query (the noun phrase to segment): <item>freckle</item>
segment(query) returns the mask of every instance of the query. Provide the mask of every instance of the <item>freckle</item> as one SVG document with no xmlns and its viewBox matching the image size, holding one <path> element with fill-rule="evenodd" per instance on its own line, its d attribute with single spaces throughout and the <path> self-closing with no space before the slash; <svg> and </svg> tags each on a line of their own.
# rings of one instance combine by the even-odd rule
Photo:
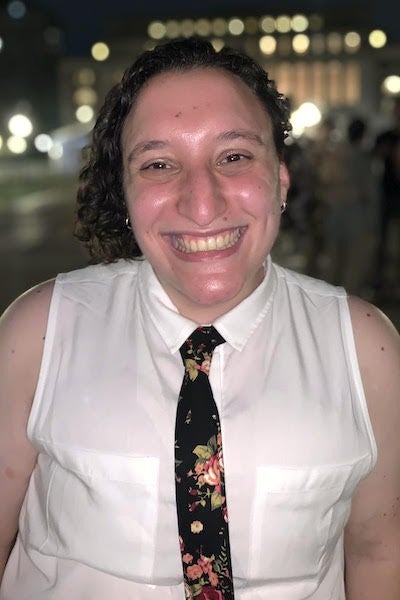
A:
<svg viewBox="0 0 400 600">
<path fill-rule="evenodd" d="M 182 113 L 180 110 L 176 115 L 175 113 L 175 118 L 179 118 L 182 114 Z"/>
<path fill-rule="evenodd" d="M 11 352 L 13 355 L 15 353 L 15 349 L 12 349 Z"/>
<path fill-rule="evenodd" d="M 372 315 L 370 313 L 366 313 L 368 318 L 369 317 Z"/>
<path fill-rule="evenodd" d="M 36 291 L 37 293 L 41 293 L 42 290 L 41 289 L 37 289 Z"/>
<path fill-rule="evenodd" d="M 14 479 L 16 475 L 15 471 L 12 469 L 8 467 L 6 467 L 5 472 L 6 477 L 9 479 Z"/>
<path fill-rule="evenodd" d="M 386 517 L 387 515 L 387 513 L 383 513 L 383 516 Z"/>
<path fill-rule="evenodd" d="M 196 110 L 198 107 L 195 105 L 192 106 L 193 110 Z"/>
<path fill-rule="evenodd" d="M 381 350 L 382 351 L 384 351 L 384 347 L 382 345 Z"/>
<path fill-rule="evenodd" d="M 43 335 L 42 340 L 45 340 L 45 336 L 44 337 Z"/>
</svg>

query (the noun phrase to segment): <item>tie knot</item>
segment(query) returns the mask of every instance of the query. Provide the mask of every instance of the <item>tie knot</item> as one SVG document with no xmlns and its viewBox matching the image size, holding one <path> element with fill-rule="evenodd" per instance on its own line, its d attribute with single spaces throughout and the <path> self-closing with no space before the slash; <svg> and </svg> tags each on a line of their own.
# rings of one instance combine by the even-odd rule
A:
<svg viewBox="0 0 400 600">
<path fill-rule="evenodd" d="M 225 342 L 224 339 L 213 326 L 204 326 L 196 328 L 182 345 L 180 349 L 181 357 L 187 369 L 189 360 L 189 365 L 197 364 L 200 370 L 208 374 L 209 369 L 213 352 L 216 346 Z"/>
</svg>

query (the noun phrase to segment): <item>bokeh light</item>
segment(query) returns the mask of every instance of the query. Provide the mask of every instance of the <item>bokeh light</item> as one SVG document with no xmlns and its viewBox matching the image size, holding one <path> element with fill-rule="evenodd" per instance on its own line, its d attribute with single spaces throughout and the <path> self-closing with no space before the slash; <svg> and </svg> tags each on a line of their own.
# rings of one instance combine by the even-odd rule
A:
<svg viewBox="0 0 400 600">
<path fill-rule="evenodd" d="M 82 123 L 88 123 L 93 119 L 94 115 L 94 111 L 92 107 L 88 105 L 82 105 L 77 108 L 77 109 L 75 113 L 77 120 Z"/>
<path fill-rule="evenodd" d="M 25 3 L 20 0 L 13 0 L 13 1 L 9 3 L 7 7 L 7 11 L 10 17 L 14 19 L 19 19 L 23 18 L 26 14 L 27 11 Z"/>
<path fill-rule="evenodd" d="M 43 153 L 48 152 L 52 148 L 53 144 L 52 138 L 47 134 L 41 133 L 43 134 L 39 134 L 35 137 L 34 142 L 35 147 L 38 151 Z"/>
<path fill-rule="evenodd" d="M 273 36 L 269 35 L 265 35 L 260 38 L 259 43 L 259 47 L 262 53 L 266 55 L 272 55 L 276 50 L 277 43 L 275 38 Z"/>
<path fill-rule="evenodd" d="M 99 61 L 105 61 L 109 57 L 110 51 L 109 47 L 106 43 L 102 42 L 97 42 L 92 46 L 91 51 L 91 53 L 94 60 Z"/>
<path fill-rule="evenodd" d="M 377 49 L 381 48 L 385 46 L 387 41 L 387 37 L 384 31 L 380 30 L 373 30 L 369 35 L 369 42 L 372 47 Z"/>
<path fill-rule="evenodd" d="M 25 139 L 21 137 L 13 135 L 7 139 L 7 146 L 10 152 L 14 154 L 22 154 L 26 151 L 27 147 L 27 143 Z"/>
<path fill-rule="evenodd" d="M 29 136 L 33 130 L 33 126 L 31 121 L 26 115 L 20 114 L 15 114 L 9 119 L 8 124 L 8 128 L 10 132 L 13 136 L 24 138 Z"/>
<path fill-rule="evenodd" d="M 396 95 L 394 96 L 400 95 L 400 76 L 396 75 L 390 75 L 385 78 L 382 84 L 382 89 L 386 94 L 391 95 Z"/>
</svg>

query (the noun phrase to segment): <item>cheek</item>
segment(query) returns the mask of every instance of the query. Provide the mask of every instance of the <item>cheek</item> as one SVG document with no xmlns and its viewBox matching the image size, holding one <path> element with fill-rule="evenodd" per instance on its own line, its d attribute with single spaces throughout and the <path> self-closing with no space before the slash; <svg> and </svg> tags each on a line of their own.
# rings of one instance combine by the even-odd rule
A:
<svg viewBox="0 0 400 600">
<path fill-rule="evenodd" d="M 235 195 L 239 199 L 241 207 L 247 212 L 256 216 L 264 216 L 270 214 L 274 215 L 279 213 L 280 202 L 276 184 L 272 184 L 270 180 L 259 178 L 245 182 L 241 185 L 236 186 Z"/>
</svg>

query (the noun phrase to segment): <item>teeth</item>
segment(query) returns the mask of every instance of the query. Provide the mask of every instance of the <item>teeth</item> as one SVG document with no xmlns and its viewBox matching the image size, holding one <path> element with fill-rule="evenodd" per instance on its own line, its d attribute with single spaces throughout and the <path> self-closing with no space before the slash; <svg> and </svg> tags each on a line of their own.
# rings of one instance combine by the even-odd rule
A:
<svg viewBox="0 0 400 600">
<path fill-rule="evenodd" d="M 225 250 L 235 245 L 241 236 L 240 228 L 223 235 L 221 234 L 213 237 L 192 239 L 185 237 L 172 236 L 172 242 L 173 246 L 180 251 L 187 253 L 204 252 L 216 250 Z"/>
</svg>

